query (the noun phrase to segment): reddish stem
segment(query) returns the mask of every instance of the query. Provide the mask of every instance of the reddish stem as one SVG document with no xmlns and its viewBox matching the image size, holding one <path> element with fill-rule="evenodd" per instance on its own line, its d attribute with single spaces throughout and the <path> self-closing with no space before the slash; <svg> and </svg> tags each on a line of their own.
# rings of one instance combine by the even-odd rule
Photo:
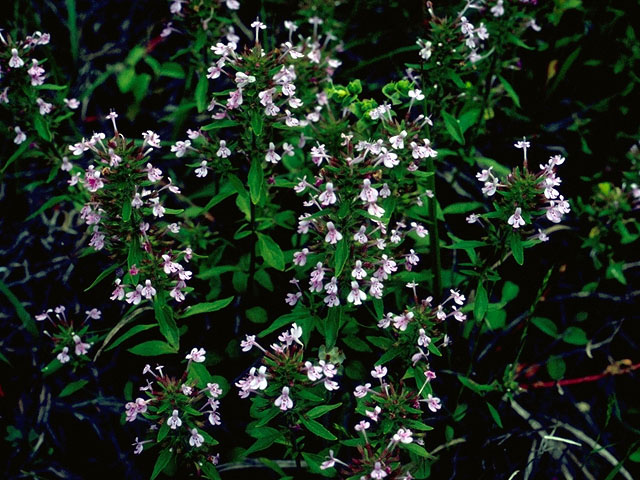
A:
<svg viewBox="0 0 640 480">
<path fill-rule="evenodd" d="M 609 367 L 603 372 L 599 374 L 585 376 L 583 377 L 544 382 L 541 381 L 530 384 L 520 384 L 519 387 L 525 390 L 536 388 L 551 388 L 555 386 L 562 386 L 578 384 L 597 381 L 605 377 L 612 375 L 619 375 L 626 374 L 640 368 L 640 363 L 633 364 L 628 366 L 621 363 L 623 362 L 619 362 Z"/>
</svg>

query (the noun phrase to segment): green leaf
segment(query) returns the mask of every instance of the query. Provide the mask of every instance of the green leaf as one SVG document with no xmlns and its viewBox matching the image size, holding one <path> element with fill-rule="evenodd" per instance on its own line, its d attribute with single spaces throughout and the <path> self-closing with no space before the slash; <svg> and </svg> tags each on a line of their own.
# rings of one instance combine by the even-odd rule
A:
<svg viewBox="0 0 640 480">
<path fill-rule="evenodd" d="M 127 93 L 131 90 L 136 74 L 134 68 L 130 67 L 123 70 L 118 74 L 116 79 L 118 87 L 122 93 Z"/>
<path fill-rule="evenodd" d="M 156 461 L 151 475 L 150 480 L 154 480 L 167 466 L 170 462 L 173 454 L 170 448 L 165 448 L 159 455 Z"/>
<path fill-rule="evenodd" d="M 264 177 L 262 165 L 262 160 L 256 156 L 252 161 L 248 175 L 248 182 L 249 190 L 251 201 L 254 205 L 258 203 L 261 195 L 261 192 L 264 187 Z"/>
<path fill-rule="evenodd" d="M 216 468 L 212 463 L 208 462 L 203 462 L 200 466 L 201 470 L 205 477 L 209 480 L 221 480 L 221 478 Z"/>
<path fill-rule="evenodd" d="M 268 318 L 267 311 L 263 307 L 257 306 L 246 310 L 246 316 L 251 322 L 260 324 L 268 322 Z"/>
<path fill-rule="evenodd" d="M 469 212 L 480 208 L 484 205 L 479 202 L 460 202 L 449 205 L 443 209 L 443 214 L 461 214 Z"/>
<path fill-rule="evenodd" d="M 627 285 L 627 281 L 624 275 L 623 270 L 623 262 L 617 263 L 610 263 L 606 271 L 606 278 L 610 279 L 614 279 L 624 285 Z"/>
<path fill-rule="evenodd" d="M 507 303 L 516 298 L 519 292 L 519 286 L 511 281 L 506 281 L 502 289 L 502 302 Z"/>
<path fill-rule="evenodd" d="M 164 292 L 159 292 L 154 299 L 154 309 L 155 317 L 159 327 L 160 332 L 165 338 L 171 346 L 177 350 L 179 346 L 180 333 L 173 317 L 173 312 L 167 305 Z"/>
<path fill-rule="evenodd" d="M 128 351 L 136 355 L 143 356 L 153 356 L 167 354 L 175 354 L 178 350 L 169 344 L 163 341 L 155 340 L 151 340 L 140 344 L 128 349 Z"/>
<path fill-rule="evenodd" d="M 349 245 L 346 238 L 342 238 L 337 244 L 334 258 L 334 276 L 338 278 L 342 272 L 349 256 Z"/>
<path fill-rule="evenodd" d="M 317 406 L 313 408 L 306 413 L 306 416 L 312 419 L 314 419 L 324 415 L 329 412 L 341 406 L 343 403 L 336 403 L 338 404 L 327 405 L 323 405 Z"/>
<path fill-rule="evenodd" d="M 402 443 L 398 443 L 400 447 L 420 457 L 427 458 L 432 458 L 432 456 L 421 446 L 415 443 L 410 443 L 406 444 Z"/>
<path fill-rule="evenodd" d="M 264 124 L 263 116 L 263 112 L 259 111 L 252 114 L 250 124 L 251 122 L 251 128 L 254 134 L 258 137 L 262 135 L 263 131 L 263 122 Z"/>
<path fill-rule="evenodd" d="M 586 345 L 589 341 L 587 337 L 586 332 L 582 329 L 578 327 L 571 326 L 567 328 L 562 337 L 562 340 L 567 343 L 574 345 Z"/>
<path fill-rule="evenodd" d="M 205 109 L 207 105 L 208 79 L 203 74 L 198 80 L 195 91 L 195 95 L 196 105 L 198 113 L 202 113 Z"/>
<path fill-rule="evenodd" d="M 564 375 L 566 371 L 566 363 L 561 357 L 557 356 L 551 356 L 546 364 L 547 370 L 549 374 L 552 379 L 557 380 L 561 379 Z"/>
<path fill-rule="evenodd" d="M 103 280 L 108 276 L 110 275 L 122 265 L 118 264 L 115 264 L 110 266 L 106 269 L 101 272 L 96 278 L 91 285 L 84 290 L 86 292 L 90 290 Z"/>
<path fill-rule="evenodd" d="M 48 125 L 42 115 L 36 114 L 33 119 L 34 127 L 41 138 L 47 142 L 51 141 L 51 133 Z"/>
<path fill-rule="evenodd" d="M 510 237 L 510 246 L 513 256 L 515 260 L 519 265 L 523 265 L 524 259 L 524 255 L 522 242 L 520 236 L 516 233 L 512 233 Z"/>
<path fill-rule="evenodd" d="M 284 254 L 278 244 L 268 235 L 258 232 L 257 235 L 258 239 L 257 244 L 257 249 L 259 254 L 264 260 L 267 265 L 280 271 L 283 271 L 285 266 Z"/>
<path fill-rule="evenodd" d="M 262 338 L 271 333 L 281 328 L 286 325 L 289 325 L 293 323 L 299 322 L 309 316 L 308 312 L 304 311 L 298 311 L 285 314 L 275 319 L 269 327 L 258 333 L 258 337 Z"/>
<path fill-rule="evenodd" d="M 520 108 L 520 102 L 519 97 L 514 89 L 508 81 L 503 77 L 499 75 L 498 74 L 498 78 L 502 84 L 506 92 L 512 100 L 517 107 Z"/>
<path fill-rule="evenodd" d="M 451 115 L 442 109 L 441 115 L 445 123 L 445 127 L 448 132 L 454 140 L 462 145 L 466 143 L 459 123 L 456 118 Z"/>
<path fill-rule="evenodd" d="M 148 324 L 144 325 L 138 325 L 133 327 L 121 336 L 117 338 L 114 342 L 105 349 L 106 352 L 116 347 L 128 339 L 132 337 L 137 334 L 150 329 L 159 326 L 156 324 Z"/>
<path fill-rule="evenodd" d="M 181 79 L 185 78 L 185 74 L 184 70 L 180 64 L 176 62 L 166 62 L 161 65 L 160 75 L 172 78 Z"/>
<path fill-rule="evenodd" d="M 629 455 L 629 460 L 635 463 L 640 463 L 640 449 L 638 449 Z"/>
<path fill-rule="evenodd" d="M 19 300 L 8 287 L 5 283 L 0 280 L 0 293 L 2 293 L 13 306 L 25 329 L 34 335 L 38 335 L 39 331 L 36 325 L 35 320 L 27 311 Z"/>
<path fill-rule="evenodd" d="M 329 349 L 334 347 L 337 339 L 339 328 L 340 330 L 341 324 L 342 309 L 340 306 L 336 306 L 329 309 L 327 315 L 324 326 L 325 340 L 326 345 Z"/>
<path fill-rule="evenodd" d="M 216 120 L 213 122 L 202 127 L 201 128 L 202 131 L 209 131 L 218 129 L 234 127 L 240 125 L 240 123 L 236 121 L 229 119 L 223 119 L 221 120 Z"/>
<path fill-rule="evenodd" d="M 488 295 L 486 290 L 483 285 L 481 280 L 480 280 L 477 287 L 476 294 L 474 302 L 474 317 L 476 321 L 480 322 L 484 317 L 487 311 L 488 307 Z"/>
<path fill-rule="evenodd" d="M 334 435 L 320 423 L 314 420 L 310 419 L 305 419 L 302 415 L 299 418 L 301 422 L 310 432 L 319 437 L 331 441 L 337 440 L 337 437 Z"/>
<path fill-rule="evenodd" d="M 487 401 L 487 407 L 491 416 L 495 422 L 500 428 L 504 428 L 499 414 L 497 410 L 489 403 Z"/>
<path fill-rule="evenodd" d="M 130 221 L 131 217 L 132 210 L 132 206 L 130 201 L 124 201 L 124 203 L 122 209 L 122 220 L 124 223 L 128 223 Z"/>
<path fill-rule="evenodd" d="M 531 317 L 531 323 L 532 323 L 543 332 L 550 336 L 554 338 L 558 338 L 558 331 L 556 326 L 554 322 L 548 318 L 540 317 Z"/>
<path fill-rule="evenodd" d="M 59 395 L 60 398 L 68 396 L 83 388 L 85 385 L 89 383 L 88 380 L 78 380 L 69 384 L 63 389 Z"/>
<path fill-rule="evenodd" d="M 495 391 L 499 388 L 496 384 L 496 382 L 489 384 L 480 384 L 469 378 L 459 374 L 457 379 L 466 387 L 477 393 L 482 394 L 485 392 Z"/>
<path fill-rule="evenodd" d="M 34 212 L 29 215 L 24 221 L 28 221 L 35 217 L 46 210 L 51 207 L 59 204 L 70 199 L 69 195 L 63 194 L 65 195 L 61 195 L 55 196 L 50 198 L 46 201 Z"/>
<path fill-rule="evenodd" d="M 226 307 L 233 301 L 234 297 L 230 297 L 214 301 L 215 302 L 205 302 L 197 304 L 188 308 L 185 312 L 177 317 L 182 319 L 195 315 L 203 313 L 207 313 L 220 310 Z"/>
<path fill-rule="evenodd" d="M 235 193 L 236 193 L 235 189 L 228 183 L 224 183 L 217 194 L 212 197 L 206 205 L 200 212 L 200 214 L 207 212 L 213 207 Z"/>
<path fill-rule="evenodd" d="M 168 422 L 164 421 L 158 430 L 158 433 L 156 441 L 159 443 L 166 438 L 170 430 L 170 428 L 168 424 Z"/>
<path fill-rule="evenodd" d="M 26 151 L 29 147 L 31 142 L 25 140 L 17 149 L 8 159 L 0 171 L 0 173 L 4 173 L 7 168 Z M 32 218 L 31 216 L 26 219 Z"/>
</svg>

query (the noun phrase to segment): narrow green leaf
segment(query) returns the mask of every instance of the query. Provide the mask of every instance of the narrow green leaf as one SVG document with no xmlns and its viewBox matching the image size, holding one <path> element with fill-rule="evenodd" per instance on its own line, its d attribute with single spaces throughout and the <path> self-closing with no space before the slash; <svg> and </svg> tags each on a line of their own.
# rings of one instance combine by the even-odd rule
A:
<svg viewBox="0 0 640 480">
<path fill-rule="evenodd" d="M 222 309 L 229 305 L 233 301 L 234 297 L 230 297 L 214 301 L 215 302 L 206 302 L 200 303 L 188 308 L 188 309 L 177 318 L 183 319 L 195 315 L 203 313 L 207 313 L 217 311 Z"/>
<path fill-rule="evenodd" d="M 27 311 L 19 300 L 8 287 L 5 283 L 0 280 L 0 291 L 8 300 L 13 306 L 22 324 L 31 334 L 36 335 L 40 334 L 36 325 L 35 320 Z"/>
<path fill-rule="evenodd" d="M 198 80 L 195 91 L 195 96 L 197 111 L 200 113 L 204 111 L 207 105 L 208 79 L 203 74 Z"/>
<path fill-rule="evenodd" d="M 445 123 L 445 127 L 447 131 L 455 141 L 463 145 L 465 144 L 465 140 L 459 123 L 455 117 L 443 110 L 442 110 L 441 114 L 443 119 Z"/>
<path fill-rule="evenodd" d="M 337 306 L 329 309 L 327 315 L 324 327 L 325 337 L 325 341 L 326 345 L 329 349 L 334 347 L 338 336 L 338 332 L 341 326 L 342 307 Z"/>
<path fill-rule="evenodd" d="M 239 122 L 229 119 L 223 119 L 221 120 L 217 120 L 213 122 L 202 127 L 201 126 L 201 130 L 205 131 L 209 131 L 218 129 L 234 127 L 240 125 Z"/>
<path fill-rule="evenodd" d="M 207 212 L 213 207 L 235 193 L 235 189 L 228 183 L 224 183 L 220 190 L 217 194 L 212 197 L 206 205 L 200 212 L 200 214 Z"/>
<path fill-rule="evenodd" d="M 154 309 L 155 317 L 159 327 L 160 332 L 165 338 L 171 346 L 177 350 L 179 345 L 180 334 L 174 318 L 173 317 L 173 312 L 167 305 L 164 292 L 158 292 L 154 300 Z"/>
<path fill-rule="evenodd" d="M 66 5 L 67 9 L 67 27 L 69 31 L 69 38 L 71 53 L 74 64 L 77 64 L 78 59 L 79 45 L 79 39 L 77 23 L 77 19 L 76 0 L 65 0 Z"/>
<path fill-rule="evenodd" d="M 443 209 L 443 214 L 447 215 L 448 214 L 461 214 L 469 212 L 480 208 L 484 205 L 479 202 L 460 202 L 449 205 Z"/>
<path fill-rule="evenodd" d="M 156 461 L 151 475 L 150 480 L 154 480 L 167 466 L 170 462 L 173 454 L 170 448 L 165 448 L 159 455 Z"/>
<path fill-rule="evenodd" d="M 71 200 L 70 199 L 69 195 L 64 194 L 56 196 L 50 198 L 46 201 L 35 211 L 26 218 L 25 221 L 29 221 L 39 215 L 46 210 L 65 201 Z"/>
<path fill-rule="evenodd" d="M 129 222 L 131 218 L 132 208 L 131 202 L 125 200 L 123 204 L 122 211 L 122 220 L 125 224 Z"/>
<path fill-rule="evenodd" d="M 302 319 L 306 318 L 310 315 L 304 311 L 297 311 L 291 313 L 285 314 L 275 319 L 269 327 L 258 333 L 258 337 L 261 338 L 283 327 L 283 326 L 298 322 Z"/>
<path fill-rule="evenodd" d="M 173 347 L 169 344 L 163 341 L 155 340 L 151 340 L 135 346 L 127 350 L 135 355 L 144 356 L 153 356 L 167 354 L 172 354 L 177 353 L 177 349 Z"/>
<path fill-rule="evenodd" d="M 324 415 L 329 412 L 341 406 L 343 403 L 336 403 L 338 404 L 326 405 L 320 405 L 313 408 L 306 413 L 306 416 L 312 419 L 314 419 Z"/>
<path fill-rule="evenodd" d="M 249 190 L 251 201 L 254 205 L 258 203 L 260 198 L 263 187 L 264 181 L 264 176 L 263 172 L 262 161 L 259 157 L 255 157 L 252 161 L 248 175 L 248 182 Z"/>
<path fill-rule="evenodd" d="M 314 420 L 310 419 L 306 419 L 301 416 L 299 418 L 301 422 L 310 432 L 319 437 L 331 441 L 337 440 L 337 437 L 333 434 L 321 424 Z"/>
<path fill-rule="evenodd" d="M 159 443 L 166 438 L 170 430 L 169 424 L 165 420 L 162 424 L 158 430 L 158 433 L 156 441 Z"/>
<path fill-rule="evenodd" d="M 145 325 L 138 325 L 133 327 L 121 336 L 116 339 L 112 344 L 105 348 L 105 352 L 115 348 L 122 343 L 137 334 L 150 329 L 159 326 L 156 324 L 147 324 Z"/>
<path fill-rule="evenodd" d="M 343 270 L 349 256 L 349 245 L 346 238 L 344 238 L 337 243 L 334 259 L 334 276 L 338 278 L 341 274 Z"/>
<path fill-rule="evenodd" d="M 520 237 L 518 233 L 513 233 L 510 237 L 510 246 L 513 256 L 515 260 L 519 265 L 523 265 L 524 261 L 524 255 L 522 242 Z"/>
<path fill-rule="evenodd" d="M 184 70 L 180 64 L 176 62 L 166 62 L 162 64 L 160 71 L 160 75 L 172 78 L 181 79 L 185 78 L 185 74 Z"/>
<path fill-rule="evenodd" d="M 89 383 L 88 380 L 81 379 L 83 380 L 78 380 L 73 382 L 69 384 L 63 389 L 59 395 L 60 398 L 68 396 L 83 388 L 87 384 Z"/>
<path fill-rule="evenodd" d="M 478 283 L 474 304 L 474 317 L 477 322 L 481 322 L 487 312 L 488 306 L 488 296 L 487 292 L 482 283 L 482 279 Z"/>
<path fill-rule="evenodd" d="M 517 107 L 520 108 L 520 100 L 518 95 L 514 89 L 508 81 L 503 77 L 499 75 L 498 74 L 498 78 L 503 86 L 506 92 L 512 100 Z"/>
<path fill-rule="evenodd" d="M 278 244 L 268 235 L 258 232 L 257 235 L 258 239 L 257 244 L 257 249 L 259 254 L 264 260 L 267 265 L 280 271 L 283 271 L 285 266 L 284 255 Z"/>
<path fill-rule="evenodd" d="M 27 140 L 20 144 L 16 151 L 10 156 L 0 171 L 0 173 L 4 173 L 7 168 L 26 151 L 29 147 L 31 142 Z"/>
<path fill-rule="evenodd" d="M 263 131 L 263 112 L 259 111 L 252 114 L 250 124 L 251 122 L 251 128 L 254 134 L 258 137 L 262 135 Z"/>
<path fill-rule="evenodd" d="M 491 404 L 487 402 L 487 407 L 491 416 L 497 425 L 501 428 L 503 428 L 503 425 L 500 416 L 498 412 Z"/>
<path fill-rule="evenodd" d="M 115 264 L 110 266 L 101 272 L 96 278 L 91 285 L 84 290 L 86 292 L 92 289 L 93 288 L 103 280 L 110 275 L 122 265 L 119 264 Z"/>
<path fill-rule="evenodd" d="M 33 119 L 34 128 L 35 128 L 39 136 L 44 140 L 48 142 L 51 141 L 51 133 L 48 125 L 42 115 L 36 114 Z"/>
</svg>

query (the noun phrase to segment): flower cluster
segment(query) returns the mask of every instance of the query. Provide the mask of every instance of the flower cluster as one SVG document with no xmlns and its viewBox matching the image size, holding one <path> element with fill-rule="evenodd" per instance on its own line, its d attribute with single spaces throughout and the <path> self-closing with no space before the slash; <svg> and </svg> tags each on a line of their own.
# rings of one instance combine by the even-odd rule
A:
<svg viewBox="0 0 640 480">
<path fill-rule="evenodd" d="M 448 336 L 441 334 L 440 324 L 450 318 L 462 323 L 468 317 L 462 310 L 466 300 L 465 296 L 457 290 L 451 289 L 448 297 L 438 305 L 432 305 L 433 297 L 428 297 L 419 301 L 416 291 L 417 286 L 413 281 L 406 286 L 412 289 L 416 305 L 400 314 L 388 313 L 378 321 L 378 327 L 384 330 L 391 328 L 395 341 L 392 349 L 403 353 L 414 352 L 409 363 L 414 367 L 421 363 L 426 364 L 427 370 L 425 374 L 428 380 L 435 378 L 435 373 L 429 370 L 429 352 L 440 353 L 435 345 L 435 338 L 441 339 L 441 346 L 447 346 L 449 342 Z"/>
<path fill-rule="evenodd" d="M 186 463 L 194 463 L 199 470 L 207 470 L 217 463 L 217 457 L 211 454 L 210 449 L 218 443 L 205 429 L 206 425 L 215 426 L 221 425 L 220 408 L 220 399 L 224 392 L 219 382 L 209 375 L 204 365 L 206 351 L 201 348 L 195 348 L 185 357 L 188 361 L 184 373 L 179 379 L 171 377 L 163 372 L 164 367 L 159 365 L 153 368 L 149 365 L 144 366 L 143 373 L 148 375 L 145 386 L 139 388 L 142 396 L 126 403 L 125 408 L 126 422 L 133 422 L 141 416 L 149 423 L 147 439 L 140 440 L 137 436 L 133 445 L 135 454 L 140 454 L 144 449 L 145 444 L 152 444 L 165 451 L 180 452 Z"/>
<path fill-rule="evenodd" d="M 344 478 L 381 479 L 385 478 L 404 479 L 413 478 L 410 471 L 415 466 L 405 460 L 418 451 L 426 453 L 423 448 L 425 432 L 432 429 L 422 421 L 423 412 L 420 404 L 424 402 L 432 413 L 436 413 L 441 407 L 440 399 L 432 395 L 428 386 L 429 378 L 415 381 L 423 385 L 418 392 L 403 382 L 390 381 L 388 368 L 382 365 L 376 365 L 370 374 L 378 385 L 372 386 L 371 382 L 356 387 L 354 393 L 357 403 L 356 412 L 364 418 L 353 425 L 357 438 L 349 440 L 349 445 L 356 447 L 358 454 L 347 463 L 335 457 L 333 449 L 329 451 L 328 459 L 318 466 L 322 470 L 337 468 Z"/>
<path fill-rule="evenodd" d="M 60 364 L 65 364 L 71 362 L 75 364 L 88 361 L 88 353 L 94 341 L 94 335 L 89 331 L 90 327 L 87 320 L 99 320 L 102 315 L 100 310 L 93 308 L 85 312 L 85 317 L 78 325 L 74 324 L 73 319 L 67 317 L 65 307 L 61 305 L 53 309 L 48 309 L 42 313 L 35 316 L 35 319 L 39 322 L 43 322 L 48 320 L 52 327 L 52 331 L 45 330 L 44 333 L 52 339 L 54 343 L 53 353 Z"/>
<path fill-rule="evenodd" d="M 420 185 L 419 178 L 427 173 L 419 171 L 422 161 L 438 156 L 428 139 L 419 135 L 426 120 L 422 114 L 413 121 L 398 123 L 393 119 L 395 114 L 389 105 L 376 106 L 368 102 L 361 107 L 379 133 L 363 138 L 363 134 L 355 130 L 340 133 L 340 142 L 328 138 L 337 148 L 330 152 L 326 145 L 318 142 L 310 148 L 310 159 L 317 172 L 310 180 L 305 174 L 294 188 L 297 193 L 308 195 L 303 205 L 313 210 L 299 217 L 298 230 L 306 247 L 293 254 L 293 263 L 303 271 L 309 271 L 308 291 L 322 296 L 329 309 L 345 302 L 358 306 L 369 298 L 382 298 L 385 283 L 401 266 L 410 271 L 419 263 L 419 257 L 412 248 L 406 248 L 404 241 L 411 232 L 417 240 L 428 236 L 428 230 L 419 222 L 409 220 L 403 215 L 392 222 L 395 208 L 400 204 L 423 206 L 424 199 L 432 197 L 431 192 Z M 289 294 L 285 300 L 293 306 L 303 295 L 299 280 L 294 279 L 298 292 Z M 408 89 L 409 110 L 414 99 L 422 95 L 419 89 Z"/>
<path fill-rule="evenodd" d="M 177 157 L 198 156 L 200 160 L 194 164 L 196 177 L 205 178 L 211 169 L 218 175 L 237 171 L 237 166 L 243 162 L 230 163 L 236 157 L 246 158 L 250 154 L 259 154 L 267 167 L 276 165 L 285 157 L 294 157 L 300 129 L 311 123 L 317 122 L 320 116 L 319 112 L 326 103 L 326 95 L 320 93 L 318 84 L 331 75 L 341 62 L 331 58 L 334 37 L 329 32 L 322 44 L 316 27 L 323 22 L 314 22 L 314 36 L 303 37 L 294 45 L 291 40 L 282 43 L 279 48 L 265 52 L 257 39 L 253 48 L 242 51 L 237 47 L 240 39 L 232 30 L 210 48 L 217 60 L 208 68 L 207 78 L 215 83 L 216 88 L 231 87 L 226 90 L 228 97 L 222 101 L 216 93 L 206 109 L 212 113 L 214 122 L 199 129 L 187 131 L 188 139 L 179 141 L 171 147 Z M 291 33 L 299 28 L 292 22 L 286 22 L 286 27 Z M 214 136 L 212 130 L 217 130 L 220 126 L 226 126 L 223 135 Z M 260 31 L 264 25 L 257 20 L 251 25 Z M 240 126 L 236 133 L 229 127 Z"/>
<path fill-rule="evenodd" d="M 113 122 L 115 136 L 107 140 L 104 133 L 95 133 L 89 138 L 68 147 L 78 157 L 88 150 L 94 155 L 94 163 L 87 166 L 83 176 L 80 172 L 70 178 L 70 185 L 80 185 L 90 194 L 90 198 L 81 211 L 81 217 L 89 227 L 91 234 L 90 246 L 97 250 L 105 249 L 116 256 L 118 263 L 127 260 L 127 271 L 123 278 L 117 278 L 111 300 L 124 300 L 137 306 L 143 299 L 152 299 L 160 289 L 168 292 L 170 296 L 178 302 L 184 301 L 186 284 L 193 274 L 178 262 L 188 262 L 192 256 L 191 249 L 177 250 L 172 247 L 176 242 L 174 237 L 182 229 L 178 223 L 164 221 L 165 214 L 177 212 L 164 207 L 162 195 L 165 190 L 177 195 L 181 192 L 162 171 L 150 162 L 149 155 L 161 147 L 159 135 L 150 130 L 142 133 L 143 141 L 139 147 L 117 132 L 116 123 L 117 113 L 111 112 L 108 116 Z"/>
<path fill-rule="evenodd" d="M 43 66 L 47 60 L 35 58 L 37 46 L 47 45 L 50 41 L 50 34 L 37 31 L 22 40 L 16 41 L 9 36 L 5 37 L 0 30 L 0 108 L 11 111 L 13 119 L 19 119 L 19 123 L 10 127 L 15 135 L 12 143 L 19 145 L 28 140 L 33 141 L 38 139 L 50 142 L 57 125 L 71 114 L 68 110 L 75 110 L 81 105 L 76 98 L 63 98 L 64 89 L 42 89 L 48 74 Z M 70 165 L 62 163 L 63 170 Z"/>
<path fill-rule="evenodd" d="M 246 398 L 253 394 L 264 395 L 271 398 L 276 397 L 273 402 L 274 406 L 283 412 L 294 408 L 297 402 L 296 394 L 305 390 L 312 389 L 321 390 L 320 385 L 327 391 L 333 391 L 338 389 L 339 385 L 335 378 L 338 374 L 338 365 L 322 359 L 315 364 L 308 360 L 304 360 L 304 346 L 301 340 L 303 332 L 301 327 L 294 323 L 290 329 L 281 333 L 277 339 L 281 342 L 272 344 L 269 350 L 264 349 L 256 340 L 255 335 L 248 335 L 241 343 L 242 350 L 248 353 L 254 346 L 264 353 L 262 364 L 258 367 L 251 367 L 248 375 L 236 382 L 241 398 Z"/>
<path fill-rule="evenodd" d="M 556 188 L 563 182 L 556 172 L 556 167 L 565 163 L 565 158 L 559 155 L 551 156 L 546 164 L 540 164 L 538 172 L 532 172 L 528 167 L 527 151 L 530 147 L 530 142 L 524 139 L 515 144 L 516 148 L 523 150 L 524 161 L 522 170 L 515 168 L 511 174 L 502 182 L 492 173 L 492 166 L 476 174 L 477 179 L 484 184 L 482 191 L 486 196 L 491 197 L 498 194 L 495 204 L 498 208 L 500 217 L 515 231 L 533 223 L 545 219 L 553 223 L 560 223 L 564 214 L 569 213 L 571 208 L 569 204 Z M 477 223 L 484 215 L 473 214 L 466 218 L 468 223 Z M 547 238 L 546 234 L 540 229 L 537 237 L 544 242 Z"/>
</svg>

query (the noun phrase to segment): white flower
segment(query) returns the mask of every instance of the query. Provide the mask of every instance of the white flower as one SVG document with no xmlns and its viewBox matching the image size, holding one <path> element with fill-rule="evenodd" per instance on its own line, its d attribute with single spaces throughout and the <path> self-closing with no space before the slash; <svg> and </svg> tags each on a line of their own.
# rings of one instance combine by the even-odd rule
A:
<svg viewBox="0 0 640 480">
<path fill-rule="evenodd" d="M 289 395 L 289 387 L 283 386 L 281 395 L 275 400 L 274 405 L 279 408 L 283 411 L 293 408 L 293 402 Z"/>
<path fill-rule="evenodd" d="M 185 358 L 196 363 L 203 363 L 205 360 L 205 356 L 206 352 L 203 348 L 197 349 L 199 348 L 193 348 L 189 354 L 187 354 Z"/>
</svg>

